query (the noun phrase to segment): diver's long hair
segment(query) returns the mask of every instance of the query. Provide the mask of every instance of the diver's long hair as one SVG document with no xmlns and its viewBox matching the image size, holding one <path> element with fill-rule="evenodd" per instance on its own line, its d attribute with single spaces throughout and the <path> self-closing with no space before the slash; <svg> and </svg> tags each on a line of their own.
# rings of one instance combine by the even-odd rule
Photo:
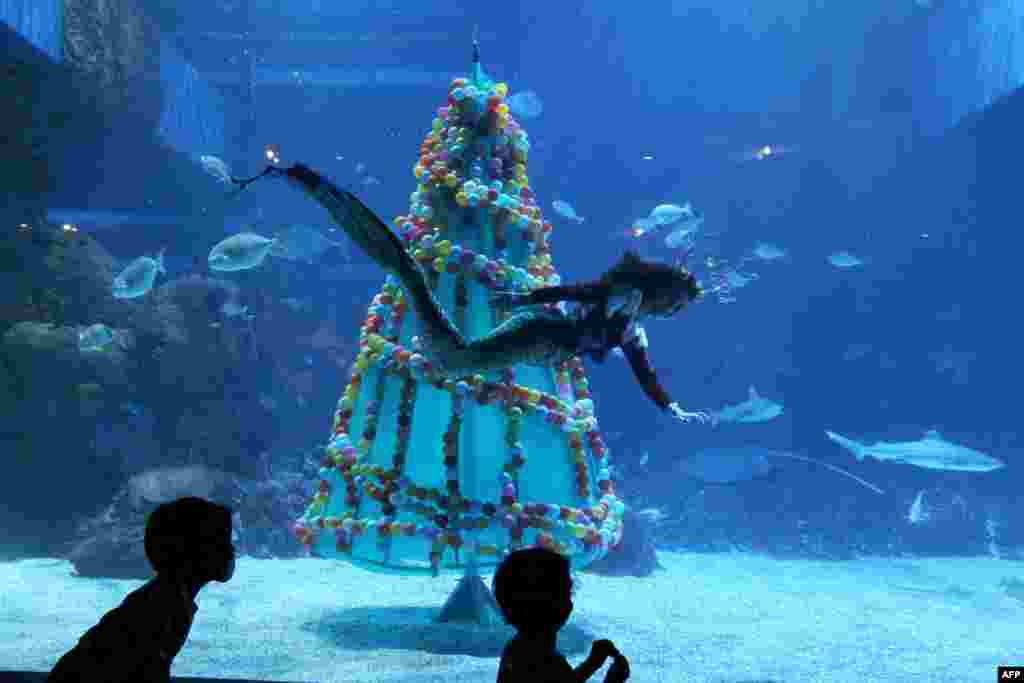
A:
<svg viewBox="0 0 1024 683">
<path fill-rule="evenodd" d="M 675 299 L 685 294 L 692 301 L 704 293 L 695 276 L 681 265 L 673 265 L 656 261 L 647 261 L 631 250 L 627 250 L 619 261 L 601 276 L 601 282 L 607 284 L 612 290 L 627 289 L 641 290 L 645 302 L 667 298 L 670 294 Z"/>
</svg>

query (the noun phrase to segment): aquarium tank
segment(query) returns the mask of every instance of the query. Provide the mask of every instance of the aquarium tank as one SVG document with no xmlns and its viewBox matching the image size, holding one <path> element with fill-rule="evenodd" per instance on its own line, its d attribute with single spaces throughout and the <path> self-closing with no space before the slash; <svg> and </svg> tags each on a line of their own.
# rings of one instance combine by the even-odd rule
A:
<svg viewBox="0 0 1024 683">
<path fill-rule="evenodd" d="M 1024 446 L 1016 390 L 1024 381 L 1014 297 L 1024 244 L 1017 228 L 1024 92 L 1023 9 L 1009 0 L 859 2 L 659 0 L 644 3 L 260 0 L 0 0 L 4 126 L 0 204 L 0 510 L 0 681 L 535 682 L 546 681 L 774 683 L 847 681 L 976 683 L 1024 679 Z"/>
</svg>

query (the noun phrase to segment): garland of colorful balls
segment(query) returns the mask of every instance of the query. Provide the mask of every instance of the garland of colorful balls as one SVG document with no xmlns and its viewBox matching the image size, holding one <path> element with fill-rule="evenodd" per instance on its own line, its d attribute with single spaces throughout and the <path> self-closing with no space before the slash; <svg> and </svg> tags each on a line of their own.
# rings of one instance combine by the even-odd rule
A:
<svg viewBox="0 0 1024 683">
<path fill-rule="evenodd" d="M 396 343 L 408 307 L 399 284 L 391 275 L 374 298 L 360 332 L 359 352 L 335 414 L 334 431 L 321 466 L 319 487 L 303 517 L 292 526 L 295 536 L 310 550 L 321 530 L 334 530 L 337 551 L 351 555 L 353 539 L 375 529 L 380 549 L 386 550 L 395 536 L 422 536 L 431 540 L 430 565 L 436 576 L 445 547 L 457 550 L 465 543 L 459 530 L 480 530 L 500 525 L 510 533 L 507 548 L 481 543 L 476 548 L 481 556 L 500 557 L 503 551 L 521 548 L 524 529 L 538 528 L 537 544 L 568 556 L 583 553 L 596 560 L 621 541 L 624 504 L 615 494 L 608 450 L 597 429 L 589 386 L 579 357 L 555 366 L 558 397 L 515 383 L 513 369 L 501 371 L 501 381 L 489 381 L 480 374 L 455 380 L 438 373 L 413 339 L 412 350 Z M 460 78 L 452 82 L 447 106 L 441 107 L 420 149 L 420 158 L 413 171 L 420 184 L 411 197 L 410 215 L 397 217 L 394 222 L 413 257 L 424 267 L 431 287 L 436 288 L 442 271 L 455 275 L 456 324 L 463 330 L 467 304 L 466 283 L 469 277 L 492 289 L 526 291 L 561 282 L 552 265 L 548 241 L 553 226 L 542 219 L 525 171 L 530 142 L 504 104 L 508 86 L 500 82 L 484 92 Z M 527 459 L 519 435 L 523 416 L 536 413 L 567 435 L 578 498 L 589 502 L 591 478 L 583 447 L 585 443 L 598 463 L 597 484 L 601 497 L 596 505 L 580 508 L 518 501 L 518 474 Z M 468 499 L 459 493 L 457 443 L 467 397 L 482 407 L 494 404 L 505 412 L 507 457 L 500 479 L 502 488 L 501 503 Z M 441 438 L 446 490 L 417 486 L 403 474 L 418 383 L 426 382 L 452 395 L 452 413 Z M 430 223 L 453 197 L 459 207 L 473 207 L 491 213 L 497 261 L 445 240 L 446 220 Z M 388 375 L 402 378 L 392 469 L 359 461 L 370 453 L 378 430 L 379 409 Z M 530 247 L 526 270 L 508 264 L 507 228 L 517 230 Z M 328 479 L 333 471 L 344 481 L 347 510 L 340 516 L 322 516 L 332 491 Z M 362 388 L 370 392 L 362 435 L 355 444 L 349 430 L 356 399 Z M 364 496 L 382 505 L 378 520 L 358 517 Z M 373 387 L 363 387 L 365 372 L 374 364 L 382 368 Z M 413 513 L 422 523 L 394 521 L 399 509 Z"/>
</svg>

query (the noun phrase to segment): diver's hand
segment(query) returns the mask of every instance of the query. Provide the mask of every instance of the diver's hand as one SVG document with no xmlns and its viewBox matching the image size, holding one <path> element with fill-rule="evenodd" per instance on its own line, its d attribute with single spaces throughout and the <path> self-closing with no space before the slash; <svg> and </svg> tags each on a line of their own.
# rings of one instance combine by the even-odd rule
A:
<svg viewBox="0 0 1024 683">
<path fill-rule="evenodd" d="M 519 292 L 498 290 L 491 292 L 490 297 L 491 304 L 497 307 L 509 309 L 524 305 L 527 303 L 528 294 Z"/>
<path fill-rule="evenodd" d="M 669 408 L 673 414 L 674 417 L 682 422 L 687 423 L 693 420 L 696 420 L 702 424 L 708 422 L 711 418 L 709 414 L 703 411 L 691 412 L 684 411 L 677 403 L 674 402 L 669 405 Z"/>
</svg>

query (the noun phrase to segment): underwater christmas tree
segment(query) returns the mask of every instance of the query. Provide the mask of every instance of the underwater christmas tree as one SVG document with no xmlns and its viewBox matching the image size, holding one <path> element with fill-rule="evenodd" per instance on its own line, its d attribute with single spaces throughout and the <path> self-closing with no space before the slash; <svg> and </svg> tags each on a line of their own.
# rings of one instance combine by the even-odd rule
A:
<svg viewBox="0 0 1024 683">
<path fill-rule="evenodd" d="M 397 278 L 389 275 L 360 330 L 359 353 L 335 413 L 333 430 L 319 474 L 319 489 L 293 530 L 314 556 L 344 559 L 376 572 L 403 574 L 463 570 L 465 575 L 442 612 L 441 619 L 492 623 L 499 618 L 489 591 L 476 572 L 480 566 L 497 564 L 510 551 L 538 544 L 564 554 L 578 570 L 603 556 L 621 540 L 623 504 L 616 496 L 610 476 L 609 453 L 599 433 L 581 359 L 544 367 L 524 364 L 493 373 L 457 378 L 442 375 L 419 350 L 415 333 L 417 323 Z M 467 339 L 485 335 L 509 315 L 491 304 L 490 290 L 528 290 L 560 283 L 549 254 L 550 222 L 544 221 L 527 176 L 528 136 L 508 111 L 506 83 L 493 83 L 481 69 L 475 44 L 472 77 L 455 79 L 422 144 L 413 171 L 419 184 L 411 197 L 410 213 L 394 220 L 405 246 L 422 268 L 435 295 Z"/>
</svg>

